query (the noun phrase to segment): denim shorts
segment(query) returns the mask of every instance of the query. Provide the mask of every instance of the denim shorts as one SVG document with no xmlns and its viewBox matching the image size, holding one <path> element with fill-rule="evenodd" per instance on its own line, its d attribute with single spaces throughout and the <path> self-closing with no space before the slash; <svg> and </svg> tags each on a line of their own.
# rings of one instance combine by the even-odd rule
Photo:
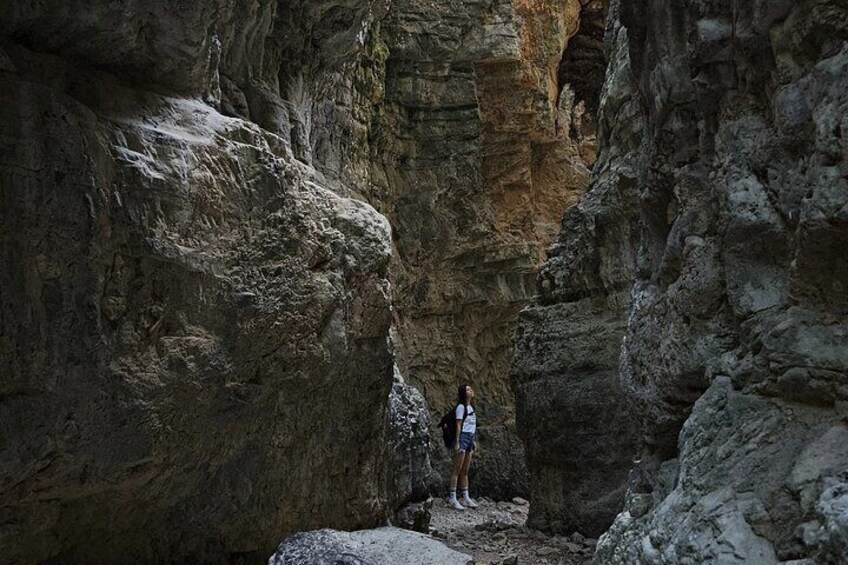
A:
<svg viewBox="0 0 848 565">
<path fill-rule="evenodd" d="M 470 432 L 462 432 L 460 436 L 459 443 L 459 451 L 469 453 L 474 451 L 475 447 L 475 434 Z"/>
</svg>

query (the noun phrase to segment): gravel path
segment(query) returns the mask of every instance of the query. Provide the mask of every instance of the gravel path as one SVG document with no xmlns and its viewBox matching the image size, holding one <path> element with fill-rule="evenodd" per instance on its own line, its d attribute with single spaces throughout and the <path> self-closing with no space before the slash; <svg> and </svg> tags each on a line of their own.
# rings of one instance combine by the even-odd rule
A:
<svg viewBox="0 0 848 565">
<path fill-rule="evenodd" d="M 568 536 L 551 536 L 527 528 L 525 524 L 529 507 L 526 501 L 517 498 L 510 502 L 495 502 L 485 499 L 479 500 L 480 508 L 457 511 L 451 508 L 444 499 L 435 500 L 431 511 L 430 534 L 444 541 L 451 548 L 473 555 L 477 565 L 582 565 L 591 563 L 596 541 L 592 539 L 585 539 L 578 533 Z"/>
</svg>

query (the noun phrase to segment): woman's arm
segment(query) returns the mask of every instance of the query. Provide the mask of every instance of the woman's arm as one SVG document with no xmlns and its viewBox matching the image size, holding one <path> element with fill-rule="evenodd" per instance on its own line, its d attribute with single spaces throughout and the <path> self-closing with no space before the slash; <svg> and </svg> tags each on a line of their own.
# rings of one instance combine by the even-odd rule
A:
<svg viewBox="0 0 848 565">
<path fill-rule="evenodd" d="M 456 423 L 456 437 L 455 441 L 454 450 L 457 451 L 459 450 L 459 446 L 461 431 L 463 420 L 457 418 Z"/>
</svg>

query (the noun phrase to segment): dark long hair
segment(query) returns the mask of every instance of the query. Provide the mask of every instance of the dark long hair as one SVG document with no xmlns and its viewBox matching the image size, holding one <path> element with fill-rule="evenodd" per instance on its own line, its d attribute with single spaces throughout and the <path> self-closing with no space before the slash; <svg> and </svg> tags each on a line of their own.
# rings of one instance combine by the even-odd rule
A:
<svg viewBox="0 0 848 565">
<path fill-rule="evenodd" d="M 466 395 L 466 390 L 467 384 L 461 384 L 458 388 L 457 396 L 457 400 L 458 404 L 462 404 L 467 406 L 468 402 Z"/>
</svg>

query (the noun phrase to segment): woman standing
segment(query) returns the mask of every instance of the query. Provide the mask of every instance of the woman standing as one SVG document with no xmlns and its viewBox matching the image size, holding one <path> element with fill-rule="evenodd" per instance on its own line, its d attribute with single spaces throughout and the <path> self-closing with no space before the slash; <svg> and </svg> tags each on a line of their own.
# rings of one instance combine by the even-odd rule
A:
<svg viewBox="0 0 848 565">
<path fill-rule="evenodd" d="M 457 405 L 455 409 L 456 427 L 456 439 L 453 451 L 453 463 L 450 478 L 450 488 L 449 503 L 457 510 L 463 510 L 467 507 L 475 508 L 479 505 L 468 495 L 469 479 L 468 475 L 473 453 L 476 447 L 475 441 L 476 433 L 476 413 L 473 406 L 474 392 L 470 385 L 461 385 L 458 389 Z M 457 482 L 459 482 L 462 498 L 461 504 L 457 497 Z"/>
</svg>

